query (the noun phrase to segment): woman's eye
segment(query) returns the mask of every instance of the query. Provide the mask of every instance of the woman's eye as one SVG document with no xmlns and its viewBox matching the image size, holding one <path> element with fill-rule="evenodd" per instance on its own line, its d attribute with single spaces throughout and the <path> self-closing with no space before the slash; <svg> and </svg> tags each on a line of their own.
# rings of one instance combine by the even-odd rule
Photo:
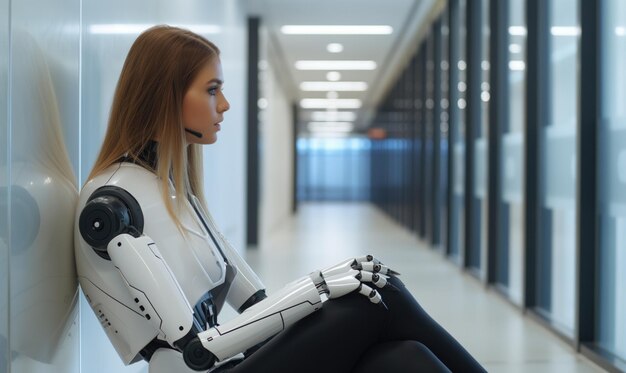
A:
<svg viewBox="0 0 626 373">
<path fill-rule="evenodd" d="M 208 89 L 208 93 L 213 96 L 215 96 L 217 93 L 218 89 L 217 87 L 213 87 Z"/>
</svg>

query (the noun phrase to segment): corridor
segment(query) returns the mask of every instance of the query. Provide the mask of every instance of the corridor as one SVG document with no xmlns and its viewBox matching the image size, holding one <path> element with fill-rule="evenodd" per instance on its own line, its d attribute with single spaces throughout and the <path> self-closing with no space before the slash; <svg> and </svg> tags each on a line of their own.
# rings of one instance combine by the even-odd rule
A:
<svg viewBox="0 0 626 373">
<path fill-rule="evenodd" d="M 316 269 L 326 267 L 348 257 L 371 253 L 402 274 L 401 278 L 425 309 L 467 348 L 472 355 L 490 372 L 529 372 L 538 373 L 559 372 L 599 372 L 603 371 L 543 327 L 524 315 L 492 290 L 488 290 L 468 273 L 461 271 L 451 262 L 443 258 L 441 253 L 420 242 L 415 236 L 371 205 L 358 203 L 310 203 L 301 205 L 297 215 L 269 234 L 256 250 L 247 250 L 247 259 L 265 283 L 270 293 L 283 285 Z"/>
</svg>

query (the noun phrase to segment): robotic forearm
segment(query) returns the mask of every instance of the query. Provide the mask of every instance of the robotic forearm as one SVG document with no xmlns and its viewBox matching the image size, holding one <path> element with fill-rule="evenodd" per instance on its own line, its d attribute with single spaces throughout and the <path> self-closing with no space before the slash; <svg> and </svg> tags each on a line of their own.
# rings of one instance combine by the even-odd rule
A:
<svg viewBox="0 0 626 373">
<path fill-rule="evenodd" d="M 185 361 L 190 366 L 190 356 L 196 355 L 192 351 L 196 350 L 198 355 L 203 354 L 197 351 L 201 346 L 219 361 L 229 358 L 273 336 L 299 320 L 320 309 L 324 301 L 321 295 L 325 294 L 329 300 L 357 291 L 369 298 L 372 303 L 384 305 L 380 294 L 374 289 L 362 282 L 369 282 L 380 288 L 386 286 L 388 276 L 394 276 L 399 274 L 386 267 L 376 259 L 369 255 L 359 258 L 347 260 L 325 270 L 312 272 L 310 275 L 288 284 L 267 298 L 251 307 L 229 322 L 198 334 L 198 339 L 190 343 L 195 347 L 185 350 Z M 214 365 L 214 358 L 209 366 Z"/>
</svg>

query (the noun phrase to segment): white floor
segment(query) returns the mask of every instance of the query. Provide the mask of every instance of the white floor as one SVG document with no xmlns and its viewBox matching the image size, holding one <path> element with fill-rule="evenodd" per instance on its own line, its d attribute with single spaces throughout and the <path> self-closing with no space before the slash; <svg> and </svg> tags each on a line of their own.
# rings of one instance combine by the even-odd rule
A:
<svg viewBox="0 0 626 373">
<path fill-rule="evenodd" d="M 602 372 L 602 370 L 544 328 L 528 318 L 494 292 L 488 290 L 474 278 L 464 273 L 455 265 L 445 259 L 373 206 L 365 204 L 306 204 L 300 206 L 297 216 L 287 221 L 262 240 L 258 248 L 248 250 L 247 260 L 262 278 L 270 292 L 293 280 L 319 268 L 323 268 L 348 257 L 371 253 L 401 273 L 401 278 L 426 310 L 468 349 L 471 354 L 490 372 Z"/>
</svg>

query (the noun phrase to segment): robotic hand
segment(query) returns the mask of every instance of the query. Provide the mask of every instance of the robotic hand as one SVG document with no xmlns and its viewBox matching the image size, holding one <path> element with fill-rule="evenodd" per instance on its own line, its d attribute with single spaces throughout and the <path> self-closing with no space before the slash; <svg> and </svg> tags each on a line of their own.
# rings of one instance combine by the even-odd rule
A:
<svg viewBox="0 0 626 373">
<path fill-rule="evenodd" d="M 364 283 L 370 283 L 381 289 L 389 284 L 387 281 L 390 276 L 396 277 L 399 273 L 391 269 L 375 258 L 371 255 L 367 255 L 362 257 L 348 259 L 324 270 L 314 272 L 310 275 L 316 286 L 323 293 L 327 295 L 329 299 L 337 298 L 345 295 L 351 292 L 356 291 L 369 298 L 372 303 L 380 304 L 386 308 L 381 296 L 375 289 Z"/>
</svg>

